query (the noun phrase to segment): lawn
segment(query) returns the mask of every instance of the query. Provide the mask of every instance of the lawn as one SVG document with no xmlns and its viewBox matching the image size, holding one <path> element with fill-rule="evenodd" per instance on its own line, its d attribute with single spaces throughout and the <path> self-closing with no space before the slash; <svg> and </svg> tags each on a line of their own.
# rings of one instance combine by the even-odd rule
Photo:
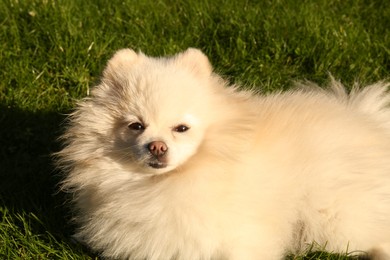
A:
<svg viewBox="0 0 390 260">
<path fill-rule="evenodd" d="M 61 133 L 64 116 L 71 111 L 76 99 L 87 96 L 91 87 L 96 83 L 107 59 L 119 48 L 130 47 L 152 55 L 168 55 L 192 47 L 200 48 L 208 55 L 217 72 L 221 73 L 232 82 L 261 89 L 266 92 L 289 88 L 294 80 L 310 79 L 325 84 L 330 73 L 350 86 L 356 81 L 367 83 L 390 77 L 390 1 L 340 0 L 315 0 L 311 1 L 279 0 L 272 1 L 236 0 L 225 1 L 187 0 L 183 1 L 165 0 L 103 0 L 89 1 L 67 0 L 2 0 L 0 4 L 0 223 L 0 259 L 95 259 L 94 255 L 72 241 L 71 236 L 73 228 L 69 221 L 71 216 L 65 205 L 63 195 L 57 191 L 58 173 L 54 168 L 50 154 L 58 150 L 60 146 L 56 139 Z M 288 259 L 348 259 L 348 257 L 319 253 L 305 255 Z"/>
</svg>

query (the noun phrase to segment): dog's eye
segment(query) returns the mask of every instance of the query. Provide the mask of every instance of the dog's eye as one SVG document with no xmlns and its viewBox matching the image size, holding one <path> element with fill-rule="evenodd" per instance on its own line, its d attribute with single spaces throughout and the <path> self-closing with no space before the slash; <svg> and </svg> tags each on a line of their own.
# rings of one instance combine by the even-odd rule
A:
<svg viewBox="0 0 390 260">
<path fill-rule="evenodd" d="M 132 123 L 128 125 L 128 128 L 132 130 L 139 131 L 143 131 L 145 128 L 141 123 L 137 122 L 133 123 Z"/>
<path fill-rule="evenodd" d="M 176 132 L 185 132 L 190 129 L 188 126 L 184 125 L 179 125 L 173 128 L 175 129 L 172 129 Z"/>
</svg>

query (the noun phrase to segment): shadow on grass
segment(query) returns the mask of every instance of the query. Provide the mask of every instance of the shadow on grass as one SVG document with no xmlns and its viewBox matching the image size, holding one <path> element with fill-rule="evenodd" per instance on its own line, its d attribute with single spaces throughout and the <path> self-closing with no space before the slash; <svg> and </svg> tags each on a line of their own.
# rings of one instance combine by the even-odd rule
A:
<svg viewBox="0 0 390 260">
<path fill-rule="evenodd" d="M 49 233 L 60 242 L 69 243 L 73 227 L 68 224 L 70 216 L 64 204 L 64 196 L 57 191 L 57 184 L 60 178 L 54 167 L 51 154 L 59 149 L 60 145 L 56 140 L 61 132 L 61 125 L 65 117 L 55 112 L 34 112 L 25 111 L 0 104 L 0 208 L 2 213 L 7 212 L 13 216 L 24 216 L 29 224 L 29 229 L 35 234 L 45 236 Z M 23 222 L 15 221 L 14 225 L 23 230 Z"/>
</svg>

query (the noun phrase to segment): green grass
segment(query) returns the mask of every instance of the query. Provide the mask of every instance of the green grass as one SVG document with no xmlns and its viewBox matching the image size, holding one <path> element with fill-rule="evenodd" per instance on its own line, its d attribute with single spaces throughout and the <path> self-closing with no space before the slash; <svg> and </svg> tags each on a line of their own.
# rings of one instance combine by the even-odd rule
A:
<svg viewBox="0 0 390 260">
<path fill-rule="evenodd" d="M 182 1 L 164 0 L 124 1 L 106 0 L 86 1 L 70 0 L 64 1 L 42 0 L 2 0 L 0 4 L 0 227 L 0 258 L 9 259 L 93 259 L 93 255 L 71 241 L 72 225 L 66 224 L 71 216 L 63 205 L 63 195 L 56 192 L 57 177 L 49 155 L 60 147 L 55 140 L 61 132 L 61 123 L 74 104 L 74 99 L 86 96 L 89 90 L 97 80 L 106 61 L 117 48 L 131 47 L 151 55 L 172 54 L 190 47 L 200 48 L 209 56 L 217 71 L 228 77 L 230 81 L 261 88 L 265 91 L 288 88 L 295 79 L 309 79 L 322 83 L 327 81 L 329 72 L 349 85 L 358 80 L 366 83 L 390 77 L 390 1 L 340 0 L 323 0 L 303 1 L 287 0 L 265 1 L 243 0 L 223 1 L 190 0 Z M 290 259 L 347 259 L 347 256 L 338 256 L 320 252 Z"/>
</svg>

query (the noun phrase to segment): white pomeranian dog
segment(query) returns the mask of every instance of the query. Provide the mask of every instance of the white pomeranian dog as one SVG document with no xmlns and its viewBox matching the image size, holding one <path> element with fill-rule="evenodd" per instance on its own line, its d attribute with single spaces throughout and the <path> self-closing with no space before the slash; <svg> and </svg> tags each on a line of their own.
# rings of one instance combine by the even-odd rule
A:
<svg viewBox="0 0 390 260">
<path fill-rule="evenodd" d="M 189 49 L 172 57 L 152 58 L 127 48 L 117 52 L 108 62 L 99 85 L 94 88 L 90 97 L 81 101 L 69 120 L 69 125 L 63 137 L 65 147 L 58 154 L 58 163 L 65 173 L 62 189 L 73 194 L 76 222 L 79 227 L 75 236 L 103 257 L 116 259 L 185 260 L 225 259 L 232 260 L 267 260 L 282 259 L 287 253 L 301 253 L 314 243 L 331 252 L 365 252 L 373 259 L 390 259 L 390 99 L 387 93 L 388 83 L 381 82 L 362 88 L 356 86 L 349 95 L 340 83 L 332 79 L 328 91 L 310 83 L 299 84 L 295 90 L 267 95 L 259 95 L 230 86 L 219 76 L 214 73 L 207 57 L 199 50 Z"/>
</svg>

